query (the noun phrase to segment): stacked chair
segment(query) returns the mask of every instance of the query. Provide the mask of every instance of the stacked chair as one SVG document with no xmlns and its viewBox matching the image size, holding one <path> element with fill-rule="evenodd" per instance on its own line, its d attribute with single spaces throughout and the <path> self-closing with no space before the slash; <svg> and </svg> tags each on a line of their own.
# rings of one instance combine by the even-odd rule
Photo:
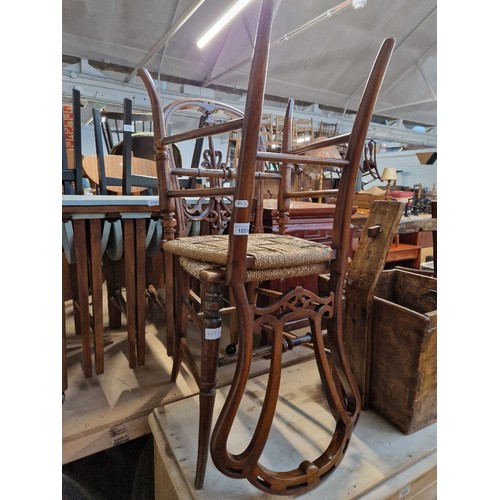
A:
<svg viewBox="0 0 500 500">
<path fill-rule="evenodd" d="M 261 5 L 244 114 L 216 102 L 175 101 L 163 110 L 159 93 L 146 69 L 138 71 L 149 93 L 153 116 L 160 208 L 162 217 L 168 354 L 173 357 L 173 381 L 183 361 L 194 375 L 199 387 L 200 410 L 197 467 L 195 487 L 202 489 L 209 449 L 214 466 L 230 478 L 245 478 L 258 489 L 273 495 L 296 495 L 314 488 L 337 468 L 345 454 L 360 412 L 359 394 L 344 352 L 342 327 L 343 295 L 350 243 L 350 225 L 355 184 L 369 124 L 395 41 L 391 38 L 384 41 L 371 71 L 350 133 L 323 139 L 313 145 L 292 149 L 293 99 L 289 102 L 283 130 L 283 147 L 280 153 L 264 152 L 259 135 L 269 53 L 273 0 L 263 0 Z M 312 346 L 327 404 L 336 422 L 331 438 L 317 457 L 304 461 L 289 471 L 274 470 L 262 464 L 261 456 L 271 430 L 279 393 L 283 353 L 298 346 Z M 286 235 L 290 200 L 295 198 L 331 196 L 330 191 L 291 191 L 291 172 L 296 163 L 342 168 L 334 219 L 332 245 L 325 245 Z M 228 438 L 238 413 L 253 359 L 258 354 L 265 354 L 270 364 L 265 401 L 252 438 L 244 452 L 233 454 L 228 448 Z M 262 233 L 258 218 L 262 200 L 259 191 L 260 179 L 276 175 L 279 180 L 278 206 L 280 233 Z M 197 168 L 179 168 L 175 165 L 172 145 L 185 140 L 208 138 L 208 147 L 203 153 L 203 162 Z M 236 170 L 227 168 L 215 146 L 217 135 L 241 128 L 241 146 Z M 212 429 L 217 367 L 231 360 L 235 361 L 234 377 L 222 409 Z M 167 131 L 172 114 L 186 105 L 206 113 L 203 127 L 173 134 Z M 328 284 L 324 293 L 308 290 L 299 285 L 281 292 L 267 286 L 279 280 L 326 275 Z M 229 313 L 237 335 L 238 353 L 223 357 L 220 344 L 225 313 Z M 310 148 L 321 146 L 346 145 L 345 158 L 318 158 L 306 155 Z M 201 367 L 196 365 L 187 334 L 188 320 L 199 328 L 201 340 Z M 200 187 L 194 182 L 186 189 L 180 189 L 180 175 L 211 180 Z M 279 164 L 279 172 L 266 173 L 265 162 Z M 227 115 L 224 121 L 215 119 L 218 111 Z M 192 232 L 194 218 L 201 224 Z"/>
<path fill-rule="evenodd" d="M 127 195 L 134 194 L 152 194 L 157 187 L 157 179 L 154 164 L 150 159 L 137 157 L 133 154 L 132 143 L 134 126 L 131 99 L 125 97 L 123 105 L 123 113 L 114 113 L 114 116 L 123 116 L 123 129 L 121 133 L 122 140 L 119 144 L 121 148 L 121 154 L 107 153 L 104 144 L 108 147 L 111 136 L 109 138 L 102 132 L 108 128 L 103 127 L 103 111 L 96 108 L 92 110 L 96 151 L 96 156 L 86 156 L 83 166 L 87 175 L 97 186 L 99 194 L 111 194 L 115 193 Z"/>
</svg>

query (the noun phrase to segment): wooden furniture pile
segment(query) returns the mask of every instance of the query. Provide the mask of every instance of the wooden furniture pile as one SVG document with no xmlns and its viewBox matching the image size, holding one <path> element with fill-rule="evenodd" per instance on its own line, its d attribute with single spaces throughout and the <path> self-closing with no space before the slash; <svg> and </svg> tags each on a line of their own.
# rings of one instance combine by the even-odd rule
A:
<svg viewBox="0 0 500 500">
<path fill-rule="evenodd" d="M 150 221 L 161 221 L 162 258 L 167 355 L 173 358 L 172 381 L 176 380 L 183 363 L 193 373 L 199 388 L 199 413 L 195 488 L 203 488 L 209 453 L 216 468 L 231 479 L 244 479 L 261 491 L 274 495 L 299 495 L 317 487 L 336 470 L 346 454 L 363 404 L 344 346 L 344 289 L 352 255 L 354 188 L 365 149 L 366 134 L 395 43 L 391 37 L 383 41 L 368 78 L 351 131 L 297 147 L 298 122 L 293 118 L 294 100 L 290 99 L 280 130 L 281 152 L 265 151 L 262 145 L 262 115 L 274 1 L 262 0 L 244 113 L 222 103 L 204 99 L 181 99 L 163 107 L 159 93 L 146 69 L 138 70 L 151 100 L 156 168 L 146 179 L 132 170 L 131 145 L 125 134 L 122 169 L 127 174 L 110 180 L 99 157 L 99 184 L 118 185 L 129 195 L 133 185 L 158 188 L 158 206 L 126 209 L 122 205 L 115 211 L 103 205 L 63 211 L 63 220 L 75 227 L 76 273 L 79 319 L 83 332 L 85 376 L 91 376 L 90 324 L 93 328 L 96 373 L 103 373 L 101 307 L 98 287 L 102 285 L 101 258 L 106 252 L 101 233 L 107 222 L 119 219 L 124 226 L 124 252 L 116 258 L 124 266 L 126 299 L 112 293 L 123 284 L 119 279 L 108 293 L 127 315 L 130 368 L 144 363 L 144 299 L 147 288 L 145 243 Z M 277 464 L 263 462 L 261 457 L 275 426 L 276 411 L 281 395 L 283 353 L 302 346 L 313 351 L 318 383 L 332 422 L 322 446 L 289 470 L 282 471 Z M 269 371 L 259 418 L 244 448 L 234 450 L 229 443 L 240 414 L 252 364 L 256 357 L 269 359 Z M 326 211 L 329 226 L 327 240 L 292 235 L 294 200 L 327 198 L 335 195 L 337 202 Z M 342 171 L 337 189 L 295 189 L 291 179 L 295 164 L 313 165 Z M 218 366 L 235 363 L 234 376 L 213 426 Z M 265 232 L 263 183 L 271 178 L 278 186 L 273 219 L 278 229 Z M 227 166 L 214 138 L 238 130 L 240 139 L 236 162 Z M 200 111 L 200 127 L 172 134 L 167 132 L 177 113 L 187 108 Z M 176 143 L 195 141 L 192 168 L 184 168 L 176 158 Z M 198 328 L 201 347 L 201 366 L 197 366 L 191 351 L 187 325 Z M 222 328 L 229 328 L 233 351 L 222 355 L 220 341 Z M 340 146 L 346 154 L 314 156 L 314 149 Z M 300 428 L 299 434 L 306 437 L 315 434 L 313 429 Z M 88 307 L 89 293 L 93 304 L 93 320 Z M 275 286 L 276 282 L 294 283 L 292 287 Z M 132 119 L 130 105 L 125 112 L 126 120 Z M 112 283 L 115 266 L 105 280 Z M 181 190 L 181 176 L 190 180 Z M 203 187 L 195 180 L 201 178 L 209 180 Z M 90 278 L 91 290 L 85 285 Z"/>
</svg>

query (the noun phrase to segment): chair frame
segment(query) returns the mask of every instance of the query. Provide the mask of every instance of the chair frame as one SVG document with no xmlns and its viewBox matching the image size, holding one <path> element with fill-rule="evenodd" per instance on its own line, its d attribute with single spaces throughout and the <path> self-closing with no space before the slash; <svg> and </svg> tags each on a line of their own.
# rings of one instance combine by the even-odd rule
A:
<svg viewBox="0 0 500 500">
<path fill-rule="evenodd" d="M 233 478 L 245 478 L 260 490 L 273 494 L 298 494 L 312 489 L 335 470 L 344 456 L 360 411 L 360 398 L 343 348 L 342 327 L 343 294 L 350 244 L 350 226 L 355 184 L 366 135 L 376 101 L 395 42 L 392 38 L 384 42 L 369 77 L 351 133 L 325 139 L 314 144 L 292 150 L 293 99 L 289 102 L 283 133 L 283 148 L 281 153 L 260 151 L 259 133 L 269 53 L 273 6 L 273 0 L 262 0 L 244 116 L 237 120 L 242 127 L 241 144 L 234 190 L 234 203 L 226 246 L 227 256 L 221 265 L 199 262 L 201 270 L 188 271 L 202 282 L 205 290 L 203 299 L 201 375 L 197 381 L 200 388 L 200 420 L 195 488 L 202 488 L 206 464 L 208 439 L 214 465 L 224 474 Z M 339 186 L 331 247 L 316 244 L 329 251 L 319 267 L 330 277 L 327 291 L 322 297 L 299 286 L 285 293 L 268 292 L 268 296 L 277 299 L 269 305 L 261 306 L 255 303 L 255 295 L 261 292 L 260 281 L 266 281 L 277 275 L 280 269 L 266 268 L 261 279 L 250 273 L 258 262 L 253 252 L 257 234 L 251 236 L 252 204 L 258 172 L 256 166 L 266 161 L 280 164 L 280 192 L 277 203 L 281 221 L 280 232 L 285 231 L 291 199 L 305 196 L 303 191 L 291 191 L 291 166 L 296 163 L 308 163 L 343 168 Z M 313 461 L 304 461 L 297 468 L 284 472 L 270 470 L 259 462 L 271 428 L 279 393 L 282 355 L 288 348 L 313 343 L 321 381 L 329 407 L 336 420 L 336 427 L 331 440 L 322 454 Z M 153 112 L 156 154 L 160 191 L 160 208 L 163 219 L 166 279 L 169 272 L 176 279 L 181 276 L 179 265 L 186 269 L 191 262 L 176 251 L 185 243 L 179 236 L 176 217 L 183 213 L 176 198 L 185 195 L 167 173 L 174 160 L 168 145 L 184 137 L 202 137 L 204 130 L 194 130 L 181 136 L 167 136 L 159 94 L 148 72 L 142 68 L 139 73 L 148 91 Z M 248 380 L 253 354 L 253 335 L 261 328 L 272 331 L 272 343 L 263 351 L 271 357 L 269 380 L 263 408 L 252 439 L 244 452 L 234 456 L 228 449 L 228 439 Z M 222 310 L 222 287 L 227 287 L 237 312 L 239 352 L 237 356 L 234 378 L 222 409 L 210 437 L 215 392 Z M 348 143 L 345 159 L 319 158 L 303 155 L 311 148 Z M 291 340 L 285 333 L 288 324 L 298 319 L 308 320 L 311 332 Z M 175 322 L 181 312 L 175 307 L 174 286 L 166 288 L 166 301 L 171 304 L 166 321 Z M 174 373 L 183 355 L 191 365 L 181 341 L 179 346 L 174 346 Z M 199 196 L 222 195 L 220 188 L 206 188 L 198 192 Z M 212 131 L 229 131 L 235 126 L 234 120 L 213 127 Z M 268 236 L 278 244 L 286 238 L 293 238 L 299 245 L 302 240 L 281 234 Z M 311 192 L 318 197 L 334 194 L 328 190 Z M 297 266 L 289 269 L 293 276 L 301 276 Z M 324 325 L 329 350 L 325 349 Z M 321 273 L 305 270 L 303 275 Z"/>
<path fill-rule="evenodd" d="M 124 140 L 125 135 L 129 130 L 132 124 L 134 131 L 137 131 L 139 122 L 141 125 L 142 132 L 153 132 L 152 123 L 152 115 L 145 113 L 133 113 L 128 118 L 124 116 L 123 112 L 108 111 L 105 109 L 100 109 L 100 115 L 101 119 L 100 123 L 107 151 L 108 154 L 112 154 L 112 150 L 119 142 Z M 120 129 L 118 123 L 122 121 L 122 126 Z M 117 141 L 114 140 L 114 135 L 116 135 Z M 110 124 L 114 122 L 114 127 Z M 144 124 L 150 124 L 147 126 Z"/>
<path fill-rule="evenodd" d="M 115 177 L 107 175 L 106 168 L 106 155 L 104 150 L 103 137 L 103 125 L 102 121 L 103 111 L 95 107 L 92 111 L 94 126 L 94 133 L 99 175 L 99 190 L 100 194 L 111 194 L 110 186 L 121 186 L 123 195 L 128 195 L 132 194 L 133 188 L 141 188 L 151 194 L 153 189 L 158 188 L 158 181 L 156 176 L 140 175 L 132 173 L 132 133 L 133 125 L 132 102 L 130 98 L 125 98 L 123 104 L 124 110 L 122 115 L 124 123 L 123 132 L 123 150 L 122 154 L 123 170 L 121 177 Z"/>
</svg>

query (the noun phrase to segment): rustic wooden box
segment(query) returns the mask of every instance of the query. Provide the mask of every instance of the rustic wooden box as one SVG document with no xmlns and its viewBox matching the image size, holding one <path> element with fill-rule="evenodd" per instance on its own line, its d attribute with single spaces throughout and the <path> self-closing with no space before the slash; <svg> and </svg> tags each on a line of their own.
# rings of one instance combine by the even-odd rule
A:
<svg viewBox="0 0 500 500">
<path fill-rule="evenodd" d="M 376 287 L 373 308 L 370 384 L 370 405 L 403 432 L 409 434 L 437 421 L 437 279 L 403 270 L 382 271 Z"/>
</svg>

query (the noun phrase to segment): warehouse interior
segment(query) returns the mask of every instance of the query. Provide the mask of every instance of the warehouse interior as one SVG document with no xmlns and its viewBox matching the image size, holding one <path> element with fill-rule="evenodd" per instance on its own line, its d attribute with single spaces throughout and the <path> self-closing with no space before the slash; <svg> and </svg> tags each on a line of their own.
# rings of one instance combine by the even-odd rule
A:
<svg viewBox="0 0 500 500">
<path fill-rule="evenodd" d="M 471 425 L 463 407 L 464 395 L 473 392 L 477 401 L 491 401 L 493 388 L 479 380 L 496 380 L 494 349 L 483 349 L 491 344 L 495 293 L 481 291 L 496 279 L 495 265 L 485 273 L 470 269 L 472 249 L 481 246 L 481 266 L 489 262 L 494 247 L 477 244 L 485 240 L 487 219 L 462 201 L 477 200 L 483 214 L 495 212 L 491 195 L 478 196 L 470 184 L 470 173 L 483 169 L 494 180 L 490 144 L 496 143 L 491 119 L 499 105 L 492 96 L 493 69 L 489 57 L 499 38 L 486 10 L 469 7 L 452 11 L 433 0 L 423 2 L 370 0 L 361 8 L 354 8 L 351 2 L 277 0 L 275 4 L 267 82 L 263 112 L 273 116 L 285 115 L 288 96 L 295 99 L 295 118 L 312 121 L 312 131 L 327 122 L 336 124 L 339 135 L 351 128 L 368 70 L 384 37 L 395 36 L 396 45 L 367 135 L 376 142 L 378 169 L 397 169 L 397 189 L 405 192 L 419 185 L 425 195 L 439 197 L 440 303 L 438 355 L 439 456 L 437 490 L 443 495 L 465 494 L 474 497 L 490 491 L 487 481 L 477 479 L 493 473 L 493 466 L 471 442 L 458 449 L 468 457 L 465 477 L 457 477 L 456 470 L 464 465 L 455 442 Z M 53 10 L 51 23 L 34 22 L 29 53 L 30 69 L 42 82 L 35 87 L 32 78 L 17 78 L 7 85 L 24 97 L 24 118 L 51 104 L 44 130 L 60 130 L 60 106 L 71 105 L 73 88 L 81 91 L 82 155 L 95 154 L 92 108 L 122 111 L 124 98 L 131 98 L 136 112 L 151 112 L 148 96 L 137 70 L 144 66 L 150 71 L 164 104 L 176 99 L 193 96 L 221 100 L 239 109 L 244 108 L 259 1 L 253 0 L 234 21 L 205 51 L 195 46 L 196 39 L 233 1 L 190 1 L 105 2 L 65 0 Z M 17 465 L 12 474 L 12 491 L 61 494 L 61 467 L 63 463 L 63 498 L 154 498 L 154 436 L 137 429 L 121 444 L 120 423 L 112 423 L 117 434 L 107 446 L 98 435 L 107 426 L 96 402 L 104 395 L 116 404 L 113 382 L 102 375 L 84 376 L 71 319 L 68 324 L 70 382 L 61 411 L 58 387 L 60 383 L 60 304 L 51 292 L 39 295 L 29 316 L 32 332 L 37 331 L 36 347 L 28 355 L 29 373 L 12 363 L 24 389 L 17 383 L 9 395 L 17 404 L 9 422 L 10 429 L 36 429 L 35 441 L 16 432 L 9 436 L 9 452 Z M 30 199 L 40 200 L 45 213 L 53 212 L 41 227 L 35 218 L 32 229 L 42 240 L 46 222 L 52 235 L 42 253 L 49 266 L 18 248 L 7 248 L 12 262 L 30 259 L 36 269 L 20 281 L 18 271 L 11 270 L 9 292 L 18 297 L 26 296 L 26 278 L 54 284 L 60 294 L 60 250 L 59 202 L 53 190 L 57 185 L 53 171 L 42 175 L 41 184 L 30 185 Z M 168 357 L 162 352 L 163 318 L 157 308 L 147 328 L 146 365 L 156 377 L 157 358 L 162 366 Z M 107 336 L 106 370 L 111 369 L 109 361 L 126 355 L 126 329 Z M 388 181 L 366 177 L 357 180 L 356 190 L 385 194 Z M 191 378 L 184 374 L 172 402 L 187 400 L 196 392 Z M 47 135 L 35 132 L 29 143 L 22 138 L 24 150 L 47 151 Z M 72 447 L 61 450 L 61 428 L 75 432 Z M 51 134 L 51 157 L 60 153 L 60 135 Z M 17 330 L 26 310 L 18 308 L 11 328 Z M 35 470 L 33 481 L 26 481 L 26 459 Z M 78 422 L 77 413 L 94 412 L 94 417 Z M 79 423 L 93 427 L 87 442 Z M 464 151 L 473 149 L 476 153 L 473 166 Z M 441 169 L 437 170 L 438 120 Z M 163 395 L 153 405 L 154 409 L 166 406 Z M 147 402 L 142 409 L 145 423 L 151 410 Z M 355 491 L 343 497 L 341 484 L 338 498 L 358 498 Z M 395 491 L 412 499 L 400 483 Z M 48 330 L 57 332 L 48 343 L 44 337 Z M 33 17 L 43 16 L 41 6 L 33 9 Z M 26 387 L 33 396 L 27 411 Z M 7 106 L 16 117 L 19 112 L 10 101 Z M 479 444 L 496 440 L 496 433 Z M 16 73 L 26 75 L 25 63 Z M 47 57 L 33 57 L 43 49 Z M 72 305 L 64 309 L 72 319 Z M 457 246 L 457 235 L 467 244 Z M 481 418 L 485 431 L 489 423 Z"/>
</svg>

